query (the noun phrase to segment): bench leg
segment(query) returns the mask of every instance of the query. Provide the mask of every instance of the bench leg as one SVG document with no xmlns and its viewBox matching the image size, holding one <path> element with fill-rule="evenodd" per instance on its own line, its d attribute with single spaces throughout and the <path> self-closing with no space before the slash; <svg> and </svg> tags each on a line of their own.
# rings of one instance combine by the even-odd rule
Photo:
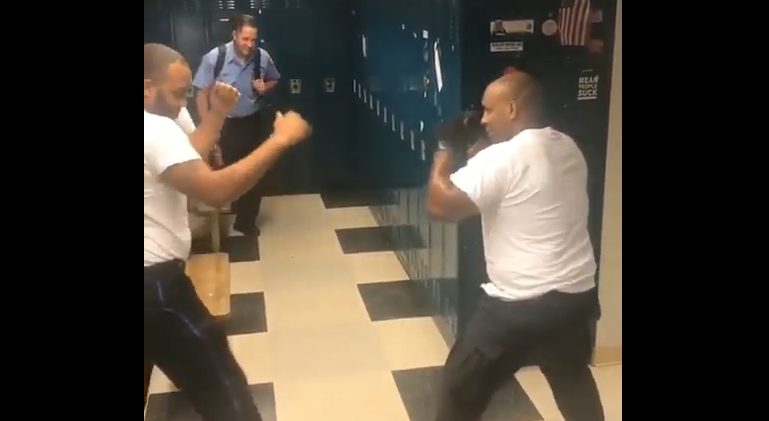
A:
<svg viewBox="0 0 769 421">
<path fill-rule="evenodd" d="M 221 238 L 220 227 L 220 216 L 219 212 L 214 212 L 209 216 L 209 220 L 211 237 L 212 252 L 217 254 L 220 250 L 221 245 L 220 242 Z"/>
</svg>

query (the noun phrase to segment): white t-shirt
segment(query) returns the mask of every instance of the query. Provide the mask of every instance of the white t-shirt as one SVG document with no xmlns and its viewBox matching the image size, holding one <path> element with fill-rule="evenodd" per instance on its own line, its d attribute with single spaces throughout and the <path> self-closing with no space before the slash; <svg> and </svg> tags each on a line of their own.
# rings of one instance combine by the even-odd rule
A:
<svg viewBox="0 0 769 421">
<path fill-rule="evenodd" d="M 487 270 L 490 282 L 481 286 L 488 295 L 505 300 L 520 300 L 539 296 L 554 290 L 573 293 L 586 291 L 594 287 L 596 266 L 588 230 L 587 166 L 584 157 L 572 138 L 551 128 L 526 130 L 509 141 L 490 146 L 469 160 L 468 164 L 451 176 L 452 182 L 469 196 L 478 207 L 481 213 Z"/>
<path fill-rule="evenodd" d="M 188 221 L 187 196 L 160 181 L 160 175 L 168 168 L 177 164 L 201 158 L 190 143 L 188 137 L 174 120 L 144 112 L 144 265 L 147 266 L 175 259 L 188 259 L 191 237 Z"/>
<path fill-rule="evenodd" d="M 177 125 L 188 135 L 195 131 L 196 127 L 194 122 L 187 108 L 186 107 L 182 107 L 178 116 L 176 120 Z"/>
</svg>

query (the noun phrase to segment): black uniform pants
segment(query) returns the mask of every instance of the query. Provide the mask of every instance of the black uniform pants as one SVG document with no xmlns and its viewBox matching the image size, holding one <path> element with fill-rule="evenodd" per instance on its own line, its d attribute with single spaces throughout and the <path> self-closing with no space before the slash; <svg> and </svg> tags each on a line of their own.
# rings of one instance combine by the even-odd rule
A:
<svg viewBox="0 0 769 421">
<path fill-rule="evenodd" d="M 246 117 L 227 118 L 221 130 L 219 144 L 222 154 L 222 159 L 225 166 L 229 166 L 247 156 L 270 136 L 272 132 L 272 123 L 275 115 L 268 107 Z M 261 195 L 257 187 L 253 187 L 233 203 L 233 210 L 236 214 L 235 227 L 252 228 L 256 225 L 256 221 L 261 205 Z"/>
<path fill-rule="evenodd" d="M 436 421 L 479 421 L 495 392 L 526 364 L 534 361 L 539 365 L 553 392 L 556 402 L 566 421 L 604 421 L 604 414 L 597 387 L 589 367 L 592 351 L 591 324 L 597 312 L 597 297 L 594 291 L 572 294 L 554 291 L 539 297 L 521 301 L 507 302 L 483 294 L 462 335 L 458 338 L 446 361 Z"/>
<path fill-rule="evenodd" d="M 204 421 L 263 421 L 255 405 L 245 375 L 232 354 L 222 324 L 213 317 L 198 297 L 191 280 L 184 272 L 184 262 L 172 261 L 144 268 L 144 353 L 145 375 L 145 401 L 147 392 L 147 373 L 156 364 L 183 394 L 187 396 Z"/>
</svg>

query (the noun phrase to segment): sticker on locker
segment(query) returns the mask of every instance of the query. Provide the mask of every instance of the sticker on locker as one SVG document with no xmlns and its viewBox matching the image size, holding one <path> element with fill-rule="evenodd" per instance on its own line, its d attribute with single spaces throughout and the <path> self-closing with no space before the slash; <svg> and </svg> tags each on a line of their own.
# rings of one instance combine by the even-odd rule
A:
<svg viewBox="0 0 769 421">
<path fill-rule="evenodd" d="M 327 78 L 324 80 L 324 84 L 325 92 L 328 93 L 334 93 L 335 91 L 335 83 L 336 83 L 334 78 Z"/>
<path fill-rule="evenodd" d="M 290 90 L 291 94 L 300 94 L 302 89 L 302 83 L 301 79 L 291 79 L 290 82 Z"/>
</svg>

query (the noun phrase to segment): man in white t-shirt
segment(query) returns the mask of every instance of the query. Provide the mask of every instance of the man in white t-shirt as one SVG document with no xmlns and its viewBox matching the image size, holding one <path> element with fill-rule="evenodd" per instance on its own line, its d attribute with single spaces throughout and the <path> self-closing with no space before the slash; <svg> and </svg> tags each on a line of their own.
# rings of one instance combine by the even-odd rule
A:
<svg viewBox="0 0 769 421">
<path fill-rule="evenodd" d="M 482 285 L 483 293 L 467 325 L 459 335 L 447 359 L 436 421 L 479 421 L 495 392 L 527 363 L 536 362 L 549 383 L 565 421 L 604 421 L 603 408 L 589 366 L 592 350 L 591 326 L 598 312 L 595 278 L 596 266 L 588 230 L 587 166 L 581 151 L 570 137 L 543 124 L 541 89 L 527 73 L 515 72 L 491 83 L 484 92 L 482 122 L 492 143 L 469 160 L 467 165 L 452 174 L 451 142 L 440 138 L 441 146 L 435 155 L 428 186 L 427 207 L 432 218 L 442 221 L 457 221 L 472 215 L 481 214 L 488 281 Z"/>
<path fill-rule="evenodd" d="M 310 127 L 298 114 L 291 112 L 276 117 L 273 133 L 268 140 L 239 162 L 217 171 L 212 170 L 201 157 L 209 154 L 226 114 L 237 102 L 238 92 L 224 83 L 212 87 L 211 112 L 188 137 L 173 119 L 180 114 L 191 80 L 191 71 L 181 55 L 172 49 L 158 44 L 144 44 L 144 346 L 145 368 L 157 365 L 179 389 L 187 395 L 204 421 L 262 421 L 253 401 L 246 378 L 231 352 L 222 325 L 208 311 L 197 295 L 190 279 L 186 276 L 184 268 L 190 249 L 191 234 L 188 225 L 187 197 L 191 197 L 213 206 L 219 206 L 234 199 L 251 188 L 283 152 L 310 134 Z"/>
</svg>

